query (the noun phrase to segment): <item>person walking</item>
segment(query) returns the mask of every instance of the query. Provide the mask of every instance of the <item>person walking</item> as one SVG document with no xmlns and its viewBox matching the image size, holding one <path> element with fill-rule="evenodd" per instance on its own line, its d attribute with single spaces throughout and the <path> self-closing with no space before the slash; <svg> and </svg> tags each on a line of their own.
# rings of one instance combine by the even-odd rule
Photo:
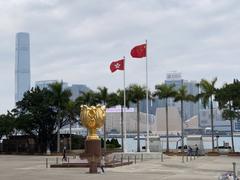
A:
<svg viewBox="0 0 240 180">
<path fill-rule="evenodd" d="M 104 170 L 105 163 L 105 159 L 104 155 L 103 155 L 100 162 L 100 167 L 102 171 L 102 173 L 106 172 Z"/>
<path fill-rule="evenodd" d="M 192 156 L 192 147 L 190 146 L 188 146 L 188 156 Z"/>
<path fill-rule="evenodd" d="M 198 153 L 199 149 L 197 144 L 195 144 L 195 156 L 198 156 Z"/>
<path fill-rule="evenodd" d="M 67 161 L 66 151 L 66 147 L 64 147 L 63 152 L 62 162 L 63 160 L 66 161 Z"/>
</svg>

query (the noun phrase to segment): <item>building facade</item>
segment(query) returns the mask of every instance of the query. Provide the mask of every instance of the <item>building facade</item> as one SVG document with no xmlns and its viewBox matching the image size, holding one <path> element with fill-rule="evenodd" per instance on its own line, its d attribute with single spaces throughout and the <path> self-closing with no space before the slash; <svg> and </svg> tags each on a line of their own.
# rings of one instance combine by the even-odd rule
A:
<svg viewBox="0 0 240 180">
<path fill-rule="evenodd" d="M 44 80 L 42 81 L 36 81 L 35 83 L 35 87 L 39 87 L 41 89 L 45 88 L 49 88 L 49 85 L 60 81 L 54 80 Z M 62 82 L 63 86 L 63 90 L 64 89 L 68 88 L 68 83 L 64 82 Z"/>
<path fill-rule="evenodd" d="M 72 99 L 70 100 L 74 100 L 78 97 L 84 92 L 86 92 L 92 90 L 85 85 L 83 84 L 74 84 L 71 86 L 67 85 L 69 84 L 65 82 L 62 82 L 63 86 L 63 89 L 69 89 L 71 91 L 72 95 L 70 98 Z M 43 80 L 41 81 L 36 81 L 35 83 L 35 87 L 39 87 L 41 89 L 45 88 L 49 88 L 49 85 L 60 81 L 54 80 Z"/>
<path fill-rule="evenodd" d="M 198 87 L 196 86 L 197 82 L 193 81 L 188 81 L 183 79 L 181 75 L 181 73 L 173 71 L 174 72 L 171 72 L 167 73 L 165 82 L 164 83 L 168 85 L 174 85 L 174 89 L 177 90 L 183 85 L 186 86 L 187 92 L 192 95 L 197 95 L 199 91 Z M 189 102 L 183 102 L 183 111 L 184 109 L 183 115 L 183 119 L 185 120 L 189 119 L 194 116 L 198 115 L 199 103 Z M 164 99 L 158 100 L 160 99 L 156 99 L 153 101 L 149 100 L 149 113 L 152 114 L 156 115 L 156 112 L 157 108 L 164 108 L 166 103 Z M 168 106 L 171 107 L 177 107 L 180 114 L 181 109 L 181 105 L 180 102 L 174 102 L 174 98 L 168 98 Z M 141 112 L 146 112 L 146 101 L 144 100 L 143 99 L 140 103 L 140 108 Z"/>
<path fill-rule="evenodd" d="M 175 90 L 178 90 L 180 87 L 185 86 L 187 90 L 187 93 L 195 96 L 196 95 L 198 94 L 199 90 L 197 86 L 196 87 L 197 82 L 193 81 L 188 81 L 183 79 L 181 75 L 181 73 L 177 72 L 173 71 L 175 72 L 171 72 L 167 73 L 167 77 L 165 81 L 165 84 L 170 85 L 174 85 Z M 198 103 L 190 102 L 185 102 L 184 100 L 183 105 L 183 119 L 185 120 L 189 119 L 194 116 L 198 115 L 198 110 L 199 106 Z M 181 106 L 180 102 L 174 102 L 174 100 L 173 98 L 169 98 L 169 102 L 168 102 L 170 106 L 174 106 L 177 107 L 181 112 Z"/>
<path fill-rule="evenodd" d="M 83 84 L 71 84 L 73 85 L 69 87 L 71 91 L 72 94 L 71 99 L 74 100 L 78 97 L 84 92 L 90 91 L 92 90 L 85 85 Z"/>
<path fill-rule="evenodd" d="M 30 90 L 31 85 L 30 80 L 30 40 L 29 33 L 21 32 L 20 32 L 16 34 L 16 39 L 15 58 L 15 102 L 22 100 L 23 96 L 26 91 Z"/>
</svg>

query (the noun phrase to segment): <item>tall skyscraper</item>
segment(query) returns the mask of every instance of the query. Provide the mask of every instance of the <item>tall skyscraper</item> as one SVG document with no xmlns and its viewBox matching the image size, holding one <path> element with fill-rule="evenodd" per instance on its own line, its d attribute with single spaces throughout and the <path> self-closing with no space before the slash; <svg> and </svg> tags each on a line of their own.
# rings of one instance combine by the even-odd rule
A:
<svg viewBox="0 0 240 180">
<path fill-rule="evenodd" d="M 15 102 L 22 100 L 23 96 L 24 93 L 28 90 L 30 90 L 30 46 L 30 42 L 29 33 L 21 32 L 20 32 L 16 34 L 16 40 L 15 59 Z"/>
<path fill-rule="evenodd" d="M 180 72 L 173 71 L 168 73 L 167 74 L 166 79 L 164 83 L 168 85 L 175 85 L 175 90 L 178 90 L 182 85 L 186 86 L 186 87 L 188 94 L 195 95 L 199 94 L 198 93 L 198 87 L 196 86 L 197 82 L 193 81 L 184 80 Z M 198 115 L 198 103 L 190 102 L 183 102 L 183 107 L 184 111 L 183 116 L 184 120 L 186 120 L 196 115 Z M 155 101 L 149 102 L 149 113 L 152 114 L 156 114 L 156 109 L 160 107 L 165 107 L 166 101 L 163 99 L 160 100 L 158 99 L 153 100 Z M 180 114 L 181 106 L 180 102 L 175 102 L 173 98 L 168 98 L 168 106 L 173 106 L 178 108 Z M 146 104 L 145 100 L 142 100 L 140 103 L 140 108 L 141 112 L 145 112 L 146 107 L 145 103 Z"/>
<path fill-rule="evenodd" d="M 175 90 L 178 90 L 182 85 L 186 86 L 187 92 L 189 94 L 193 95 L 197 95 L 199 90 L 197 86 L 196 87 L 197 82 L 195 81 L 188 81 L 183 79 L 181 73 L 179 72 L 173 71 L 168 73 L 167 74 L 167 79 L 165 80 L 165 84 L 170 85 L 172 84 L 175 85 Z M 183 104 L 183 110 L 184 108 L 183 116 L 184 120 L 186 120 L 196 115 L 198 115 L 198 103 L 184 101 Z M 181 106 L 180 102 L 174 102 L 174 100 L 173 98 L 169 98 L 169 102 L 168 102 L 170 106 L 177 106 L 180 112 Z"/>
</svg>

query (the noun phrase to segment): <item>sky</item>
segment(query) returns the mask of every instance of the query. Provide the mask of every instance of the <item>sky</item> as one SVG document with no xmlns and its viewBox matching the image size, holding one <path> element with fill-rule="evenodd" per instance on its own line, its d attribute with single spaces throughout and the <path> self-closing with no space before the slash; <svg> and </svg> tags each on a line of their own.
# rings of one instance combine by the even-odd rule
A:
<svg viewBox="0 0 240 180">
<path fill-rule="evenodd" d="M 95 91 L 98 86 L 106 86 L 111 92 L 123 87 L 123 74 L 120 70 L 111 74 L 109 66 L 112 61 L 126 57 L 126 85 L 134 83 L 145 85 L 145 59 L 134 59 L 130 57 L 130 50 L 136 45 L 143 44 L 147 39 L 148 45 L 148 63 L 149 89 L 154 90 L 154 85 L 163 83 L 166 78 L 166 73 L 173 71 L 181 72 L 184 79 L 198 81 L 202 79 L 211 80 L 215 77 L 219 78 L 216 85 L 220 86 L 240 76 L 240 64 L 239 60 L 240 54 L 240 0 L 234 0 L 120 0 L 80 0 L 0 0 L 0 77 L 0 113 L 5 113 L 14 107 L 15 36 L 17 32 L 30 32 L 31 66 L 31 83 L 34 87 L 35 81 L 46 80 L 62 80 L 70 84 L 85 84 Z"/>
</svg>

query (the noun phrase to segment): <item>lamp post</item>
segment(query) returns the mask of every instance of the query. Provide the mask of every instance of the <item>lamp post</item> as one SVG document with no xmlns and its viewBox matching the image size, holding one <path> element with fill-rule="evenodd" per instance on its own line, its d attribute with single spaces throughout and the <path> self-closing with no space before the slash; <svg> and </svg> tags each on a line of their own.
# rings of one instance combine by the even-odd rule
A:
<svg viewBox="0 0 240 180">
<path fill-rule="evenodd" d="M 219 143 L 218 138 L 219 140 L 219 135 L 217 135 L 216 138 L 217 150 L 219 153 L 219 146 L 218 141 Z"/>
</svg>

